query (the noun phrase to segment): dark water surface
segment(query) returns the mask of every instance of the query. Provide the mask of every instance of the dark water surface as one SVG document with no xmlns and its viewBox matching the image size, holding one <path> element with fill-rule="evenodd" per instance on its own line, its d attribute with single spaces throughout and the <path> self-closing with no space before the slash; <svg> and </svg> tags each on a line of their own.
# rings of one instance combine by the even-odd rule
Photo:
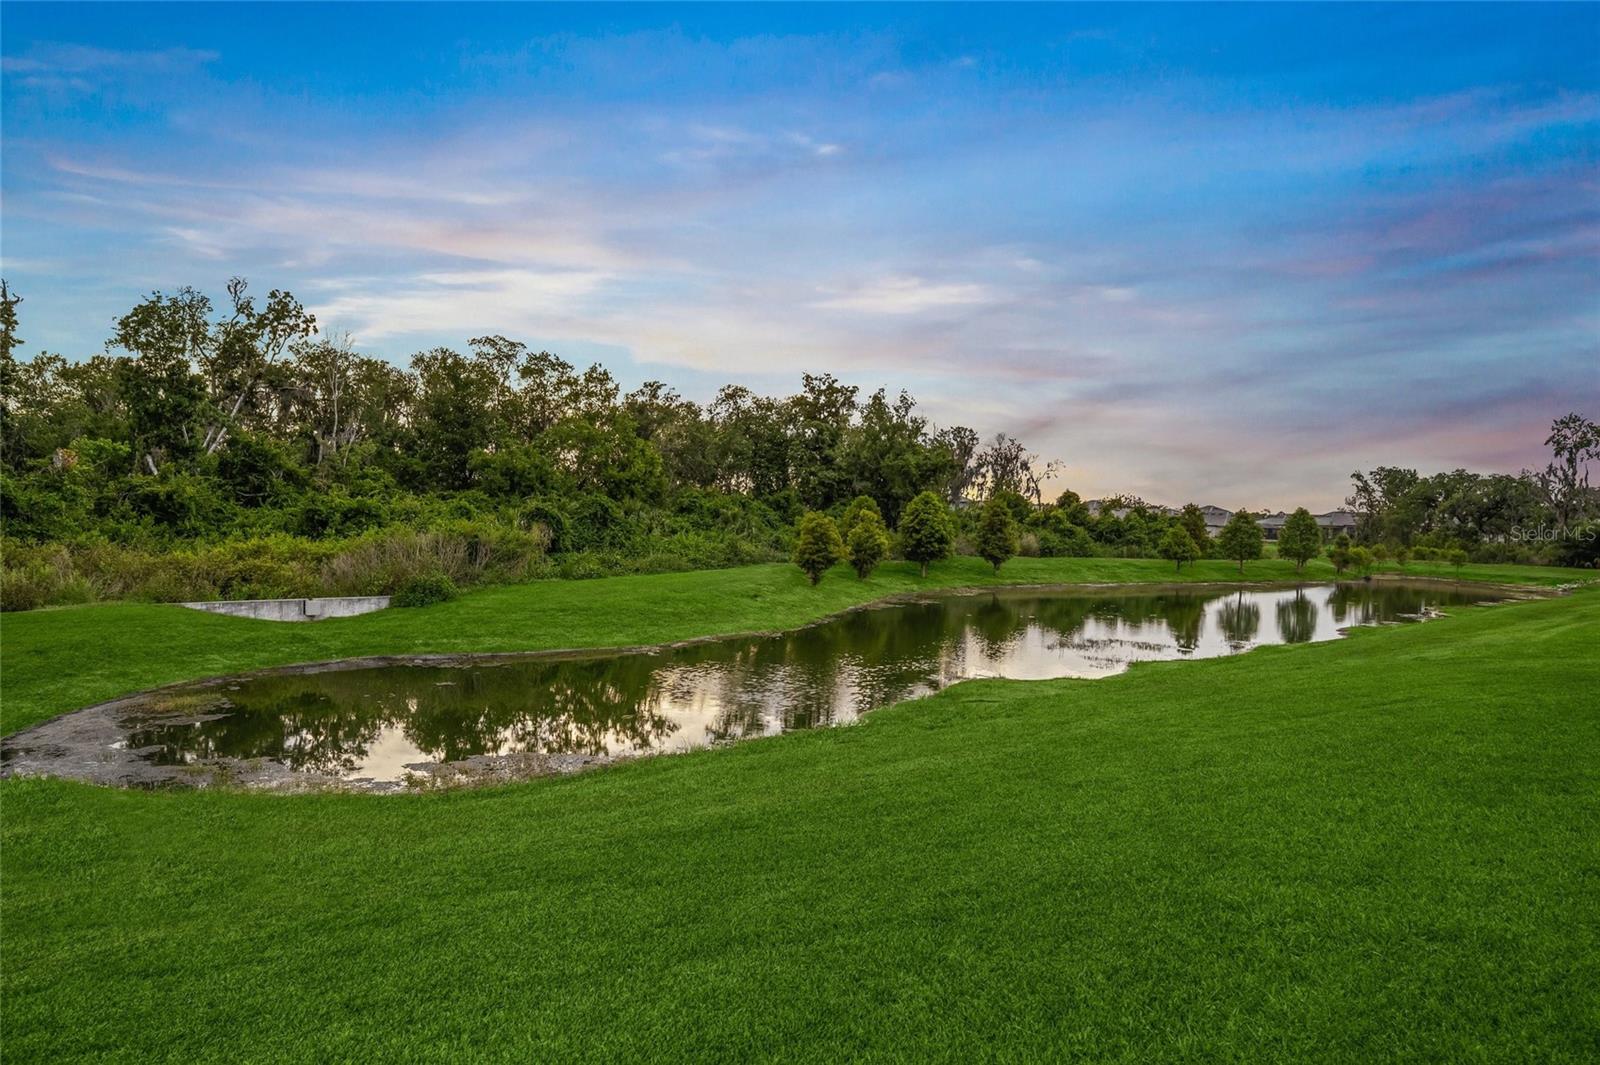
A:
<svg viewBox="0 0 1600 1065">
<path fill-rule="evenodd" d="M 795 729 L 851 722 L 868 711 L 969 678 L 1099 678 L 1120 672 L 1136 661 L 1221 657 L 1262 645 L 1333 640 L 1342 627 L 1415 620 L 1447 607 L 1485 601 L 1485 593 L 1456 587 L 1379 583 L 1305 586 L 1297 589 L 1230 588 L 1018 590 L 940 596 L 853 612 L 822 624 L 774 636 L 727 639 L 647 652 L 609 652 L 500 658 L 463 665 L 401 665 L 253 676 L 145 697 L 115 711 L 113 755 L 101 760 L 106 782 L 170 782 L 179 778 L 158 770 L 230 766 L 248 782 L 264 764 L 272 783 L 294 778 L 413 783 L 469 767 L 519 775 L 565 770 L 640 753 L 678 751 Z M 37 762 L 50 738 L 23 734 L 6 752 L 9 770 L 23 753 Z M 105 777 L 116 762 L 133 774 Z M 102 729 L 85 742 L 103 744 L 109 733 Z"/>
</svg>

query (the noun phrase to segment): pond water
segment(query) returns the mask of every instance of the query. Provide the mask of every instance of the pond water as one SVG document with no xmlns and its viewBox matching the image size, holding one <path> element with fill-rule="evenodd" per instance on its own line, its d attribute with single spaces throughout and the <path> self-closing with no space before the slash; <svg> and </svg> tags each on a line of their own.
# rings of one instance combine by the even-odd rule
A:
<svg viewBox="0 0 1600 1065">
<path fill-rule="evenodd" d="M 156 693 L 67 716 L 5 741 L 6 773 L 43 772 L 124 784 L 228 782 L 280 786 L 335 783 L 365 787 L 506 778 L 564 771 L 640 754 L 691 749 L 789 730 L 852 722 L 865 712 L 969 678 L 1099 678 L 1120 672 L 1136 661 L 1221 657 L 1262 645 L 1330 640 L 1344 627 L 1417 620 L 1451 606 L 1485 601 L 1485 593 L 1456 587 L 1381 583 L 1304 586 L 1299 588 L 1029 589 L 935 596 L 853 612 L 814 626 L 770 636 L 722 639 L 648 651 L 605 651 L 259 674 Z"/>
</svg>

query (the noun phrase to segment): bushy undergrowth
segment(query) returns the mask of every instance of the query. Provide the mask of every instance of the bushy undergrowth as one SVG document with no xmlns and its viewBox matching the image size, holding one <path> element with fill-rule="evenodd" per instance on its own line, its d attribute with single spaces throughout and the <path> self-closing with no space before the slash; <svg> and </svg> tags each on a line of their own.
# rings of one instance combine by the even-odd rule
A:
<svg viewBox="0 0 1600 1065">
<path fill-rule="evenodd" d="M 335 540 L 280 534 L 219 542 L 144 546 L 95 541 L 36 545 L 5 539 L 0 577 L 0 610 L 14 611 L 108 600 L 183 601 L 341 595 L 395 595 L 416 579 L 441 575 L 458 588 L 548 578 L 574 578 L 726 567 L 784 558 L 785 536 L 776 530 L 759 539 L 726 532 L 673 530 L 669 520 L 655 529 L 631 524 L 615 546 L 552 552 L 549 528 L 541 523 L 513 526 L 488 521 L 456 520 L 425 530 L 395 527 Z"/>
<path fill-rule="evenodd" d="M 459 593 L 457 586 L 448 576 L 438 572 L 409 578 L 399 589 L 392 598 L 391 606 L 406 608 L 421 607 L 454 599 Z"/>
</svg>

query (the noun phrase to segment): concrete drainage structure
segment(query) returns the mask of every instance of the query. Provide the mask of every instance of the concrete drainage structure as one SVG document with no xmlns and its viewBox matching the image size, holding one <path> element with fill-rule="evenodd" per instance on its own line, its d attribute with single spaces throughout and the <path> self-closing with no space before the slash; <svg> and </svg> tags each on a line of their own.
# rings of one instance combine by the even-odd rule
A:
<svg viewBox="0 0 1600 1065">
<path fill-rule="evenodd" d="M 208 612 L 271 621 L 296 622 L 313 621 L 328 618 L 355 616 L 387 608 L 392 600 L 390 596 L 352 596 L 341 597 L 190 602 L 179 604 L 185 607 Z"/>
</svg>

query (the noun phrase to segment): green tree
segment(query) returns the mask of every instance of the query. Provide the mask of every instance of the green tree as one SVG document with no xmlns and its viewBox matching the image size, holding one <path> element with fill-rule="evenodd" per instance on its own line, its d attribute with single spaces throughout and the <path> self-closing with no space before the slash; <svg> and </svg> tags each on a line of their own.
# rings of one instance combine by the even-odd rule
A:
<svg viewBox="0 0 1600 1065">
<path fill-rule="evenodd" d="M 1233 515 L 1218 535 L 1217 545 L 1224 557 L 1238 563 L 1240 573 L 1244 573 L 1244 561 L 1258 559 L 1262 555 L 1263 539 L 1262 532 L 1255 515 L 1247 510 L 1240 510 Z"/>
<path fill-rule="evenodd" d="M 1352 545 L 1348 534 L 1341 532 L 1327 550 L 1328 556 L 1337 573 L 1341 574 L 1350 566 Z"/>
<path fill-rule="evenodd" d="M 992 565 L 997 574 L 1003 562 L 1015 555 L 1018 548 L 1018 531 L 1009 500 L 1002 494 L 998 493 L 985 504 L 980 516 L 976 543 L 978 554 Z"/>
<path fill-rule="evenodd" d="M 1375 552 L 1363 546 L 1359 546 L 1349 549 L 1349 563 L 1366 578 L 1370 573 L 1377 561 Z"/>
<path fill-rule="evenodd" d="M 1212 546 L 1206 524 L 1204 513 L 1198 505 L 1191 503 L 1183 505 L 1178 516 L 1178 521 L 1203 555 Z"/>
<path fill-rule="evenodd" d="M 913 498 L 902 513 L 898 530 L 902 552 L 906 559 L 918 563 L 921 575 L 925 577 L 929 563 L 947 558 L 951 552 L 954 538 L 953 522 L 947 506 L 938 495 L 926 490 Z"/>
<path fill-rule="evenodd" d="M 801 520 L 798 529 L 793 561 L 806 573 L 812 585 L 817 584 L 826 571 L 845 557 L 845 551 L 835 522 L 828 515 L 818 512 L 808 512 Z"/>
<path fill-rule="evenodd" d="M 1321 531 L 1314 518 L 1309 511 L 1302 507 L 1297 509 L 1285 522 L 1280 532 L 1277 544 L 1279 557 L 1295 561 L 1297 572 L 1303 569 L 1305 562 L 1318 555 L 1321 550 Z"/>
<path fill-rule="evenodd" d="M 1449 549 L 1445 554 L 1445 560 L 1455 568 L 1459 580 L 1461 570 L 1468 560 L 1468 556 L 1465 550 L 1458 548 Z"/>
<path fill-rule="evenodd" d="M 852 525 L 846 543 L 849 559 L 859 578 L 865 579 L 887 555 L 890 545 L 890 540 L 887 529 L 875 509 L 860 513 Z"/>
<path fill-rule="evenodd" d="M 1200 549 L 1184 526 L 1180 524 L 1174 524 L 1168 528 L 1158 547 L 1158 551 L 1161 557 L 1176 563 L 1177 569 L 1180 573 L 1183 562 L 1192 562 L 1201 557 Z"/>
<path fill-rule="evenodd" d="M 882 513 L 876 500 L 867 495 L 858 495 L 846 505 L 839 522 L 840 535 L 847 543 L 856 523 L 864 516 L 869 514 L 882 524 Z"/>
</svg>

